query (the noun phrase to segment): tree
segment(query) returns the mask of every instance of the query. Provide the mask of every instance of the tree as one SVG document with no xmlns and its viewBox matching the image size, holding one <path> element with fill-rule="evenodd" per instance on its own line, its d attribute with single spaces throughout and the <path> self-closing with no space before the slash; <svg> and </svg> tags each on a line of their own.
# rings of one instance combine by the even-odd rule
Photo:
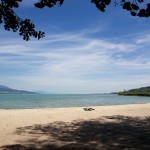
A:
<svg viewBox="0 0 150 150">
<path fill-rule="evenodd" d="M 45 33 L 41 31 L 36 31 L 35 26 L 30 20 L 31 19 L 23 19 L 18 16 L 14 11 L 14 8 L 18 8 L 20 2 L 21 4 L 22 0 L 0 0 L 0 24 L 2 24 L 4 25 L 4 29 L 9 31 L 11 30 L 14 32 L 18 32 L 23 38 L 23 39 L 27 41 L 31 39 L 29 38 L 32 37 L 39 39 L 44 37 L 45 35 Z M 114 3 L 115 6 L 119 5 L 124 9 L 128 11 L 129 11 L 132 16 L 145 17 L 149 17 L 150 15 L 150 3 L 144 3 L 144 0 L 90 0 L 101 12 L 105 12 L 106 7 L 112 3 Z M 35 6 L 36 7 L 41 9 L 45 7 L 53 8 L 56 4 L 57 5 L 61 6 L 64 2 L 64 0 L 39 0 L 38 2 L 34 4 Z"/>
</svg>

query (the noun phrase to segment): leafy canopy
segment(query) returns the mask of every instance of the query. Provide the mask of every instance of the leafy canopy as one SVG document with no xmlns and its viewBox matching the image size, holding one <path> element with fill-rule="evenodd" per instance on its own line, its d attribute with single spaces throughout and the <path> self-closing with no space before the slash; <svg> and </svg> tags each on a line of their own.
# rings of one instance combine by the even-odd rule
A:
<svg viewBox="0 0 150 150">
<path fill-rule="evenodd" d="M 14 12 L 14 8 L 18 8 L 20 2 L 21 4 L 22 0 L 0 0 L 0 24 L 2 24 L 4 25 L 4 29 L 9 31 L 11 30 L 14 32 L 18 32 L 20 36 L 22 36 L 24 40 L 29 41 L 31 36 L 32 37 L 39 39 L 44 37 L 45 35 L 45 33 L 41 31 L 36 31 L 35 26 L 31 21 L 30 19 L 23 19 L 18 16 L 19 15 Z M 119 5 L 124 9 L 128 11 L 129 11 L 132 16 L 145 17 L 149 17 L 150 15 L 150 2 L 144 3 L 144 0 L 90 0 L 92 4 L 94 4 L 101 12 L 105 12 L 106 7 L 112 3 L 114 3 L 115 6 Z M 61 6 L 64 2 L 64 0 L 39 0 L 38 2 L 33 5 L 36 7 L 42 9 L 42 8 L 47 7 L 51 8 L 57 5 Z"/>
</svg>

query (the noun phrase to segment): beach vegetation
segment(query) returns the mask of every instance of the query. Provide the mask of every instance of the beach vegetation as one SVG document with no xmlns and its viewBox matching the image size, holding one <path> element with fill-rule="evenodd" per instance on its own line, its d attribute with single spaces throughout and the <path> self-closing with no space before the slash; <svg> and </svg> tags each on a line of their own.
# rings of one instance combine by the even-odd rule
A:
<svg viewBox="0 0 150 150">
<path fill-rule="evenodd" d="M 150 86 L 147 87 L 144 87 L 136 89 L 126 90 L 128 91 L 125 90 L 121 92 L 116 93 L 119 95 L 132 96 L 150 96 Z"/>
</svg>

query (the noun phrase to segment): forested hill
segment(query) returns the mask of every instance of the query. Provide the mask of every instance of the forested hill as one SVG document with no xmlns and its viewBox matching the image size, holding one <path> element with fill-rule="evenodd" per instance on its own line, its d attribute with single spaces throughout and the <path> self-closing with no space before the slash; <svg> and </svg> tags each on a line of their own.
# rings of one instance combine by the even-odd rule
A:
<svg viewBox="0 0 150 150">
<path fill-rule="evenodd" d="M 143 87 L 135 89 L 127 90 L 129 91 L 118 92 L 118 95 L 122 95 L 131 96 L 150 96 L 150 86 L 146 87 Z"/>
<path fill-rule="evenodd" d="M 19 90 L 13 89 L 9 87 L 2 85 L 0 85 L 0 94 L 35 94 L 37 93 L 23 90 Z"/>
</svg>

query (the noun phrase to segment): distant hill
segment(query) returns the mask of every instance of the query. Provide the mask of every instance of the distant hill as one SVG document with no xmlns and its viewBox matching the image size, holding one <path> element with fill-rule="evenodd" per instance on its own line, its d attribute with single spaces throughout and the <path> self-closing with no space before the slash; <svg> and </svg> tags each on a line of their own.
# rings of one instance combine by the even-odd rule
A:
<svg viewBox="0 0 150 150">
<path fill-rule="evenodd" d="M 126 91 L 119 92 L 116 94 L 120 95 L 133 96 L 150 96 L 150 86 L 146 87 L 143 87 L 135 89 L 133 89 Z"/>
<path fill-rule="evenodd" d="M 2 85 L 0 85 L 0 89 L 11 89 L 9 87 Z"/>
<path fill-rule="evenodd" d="M 23 90 L 19 90 L 13 89 L 9 87 L 2 85 L 0 85 L 0 94 L 35 94 L 37 93 Z"/>
</svg>

